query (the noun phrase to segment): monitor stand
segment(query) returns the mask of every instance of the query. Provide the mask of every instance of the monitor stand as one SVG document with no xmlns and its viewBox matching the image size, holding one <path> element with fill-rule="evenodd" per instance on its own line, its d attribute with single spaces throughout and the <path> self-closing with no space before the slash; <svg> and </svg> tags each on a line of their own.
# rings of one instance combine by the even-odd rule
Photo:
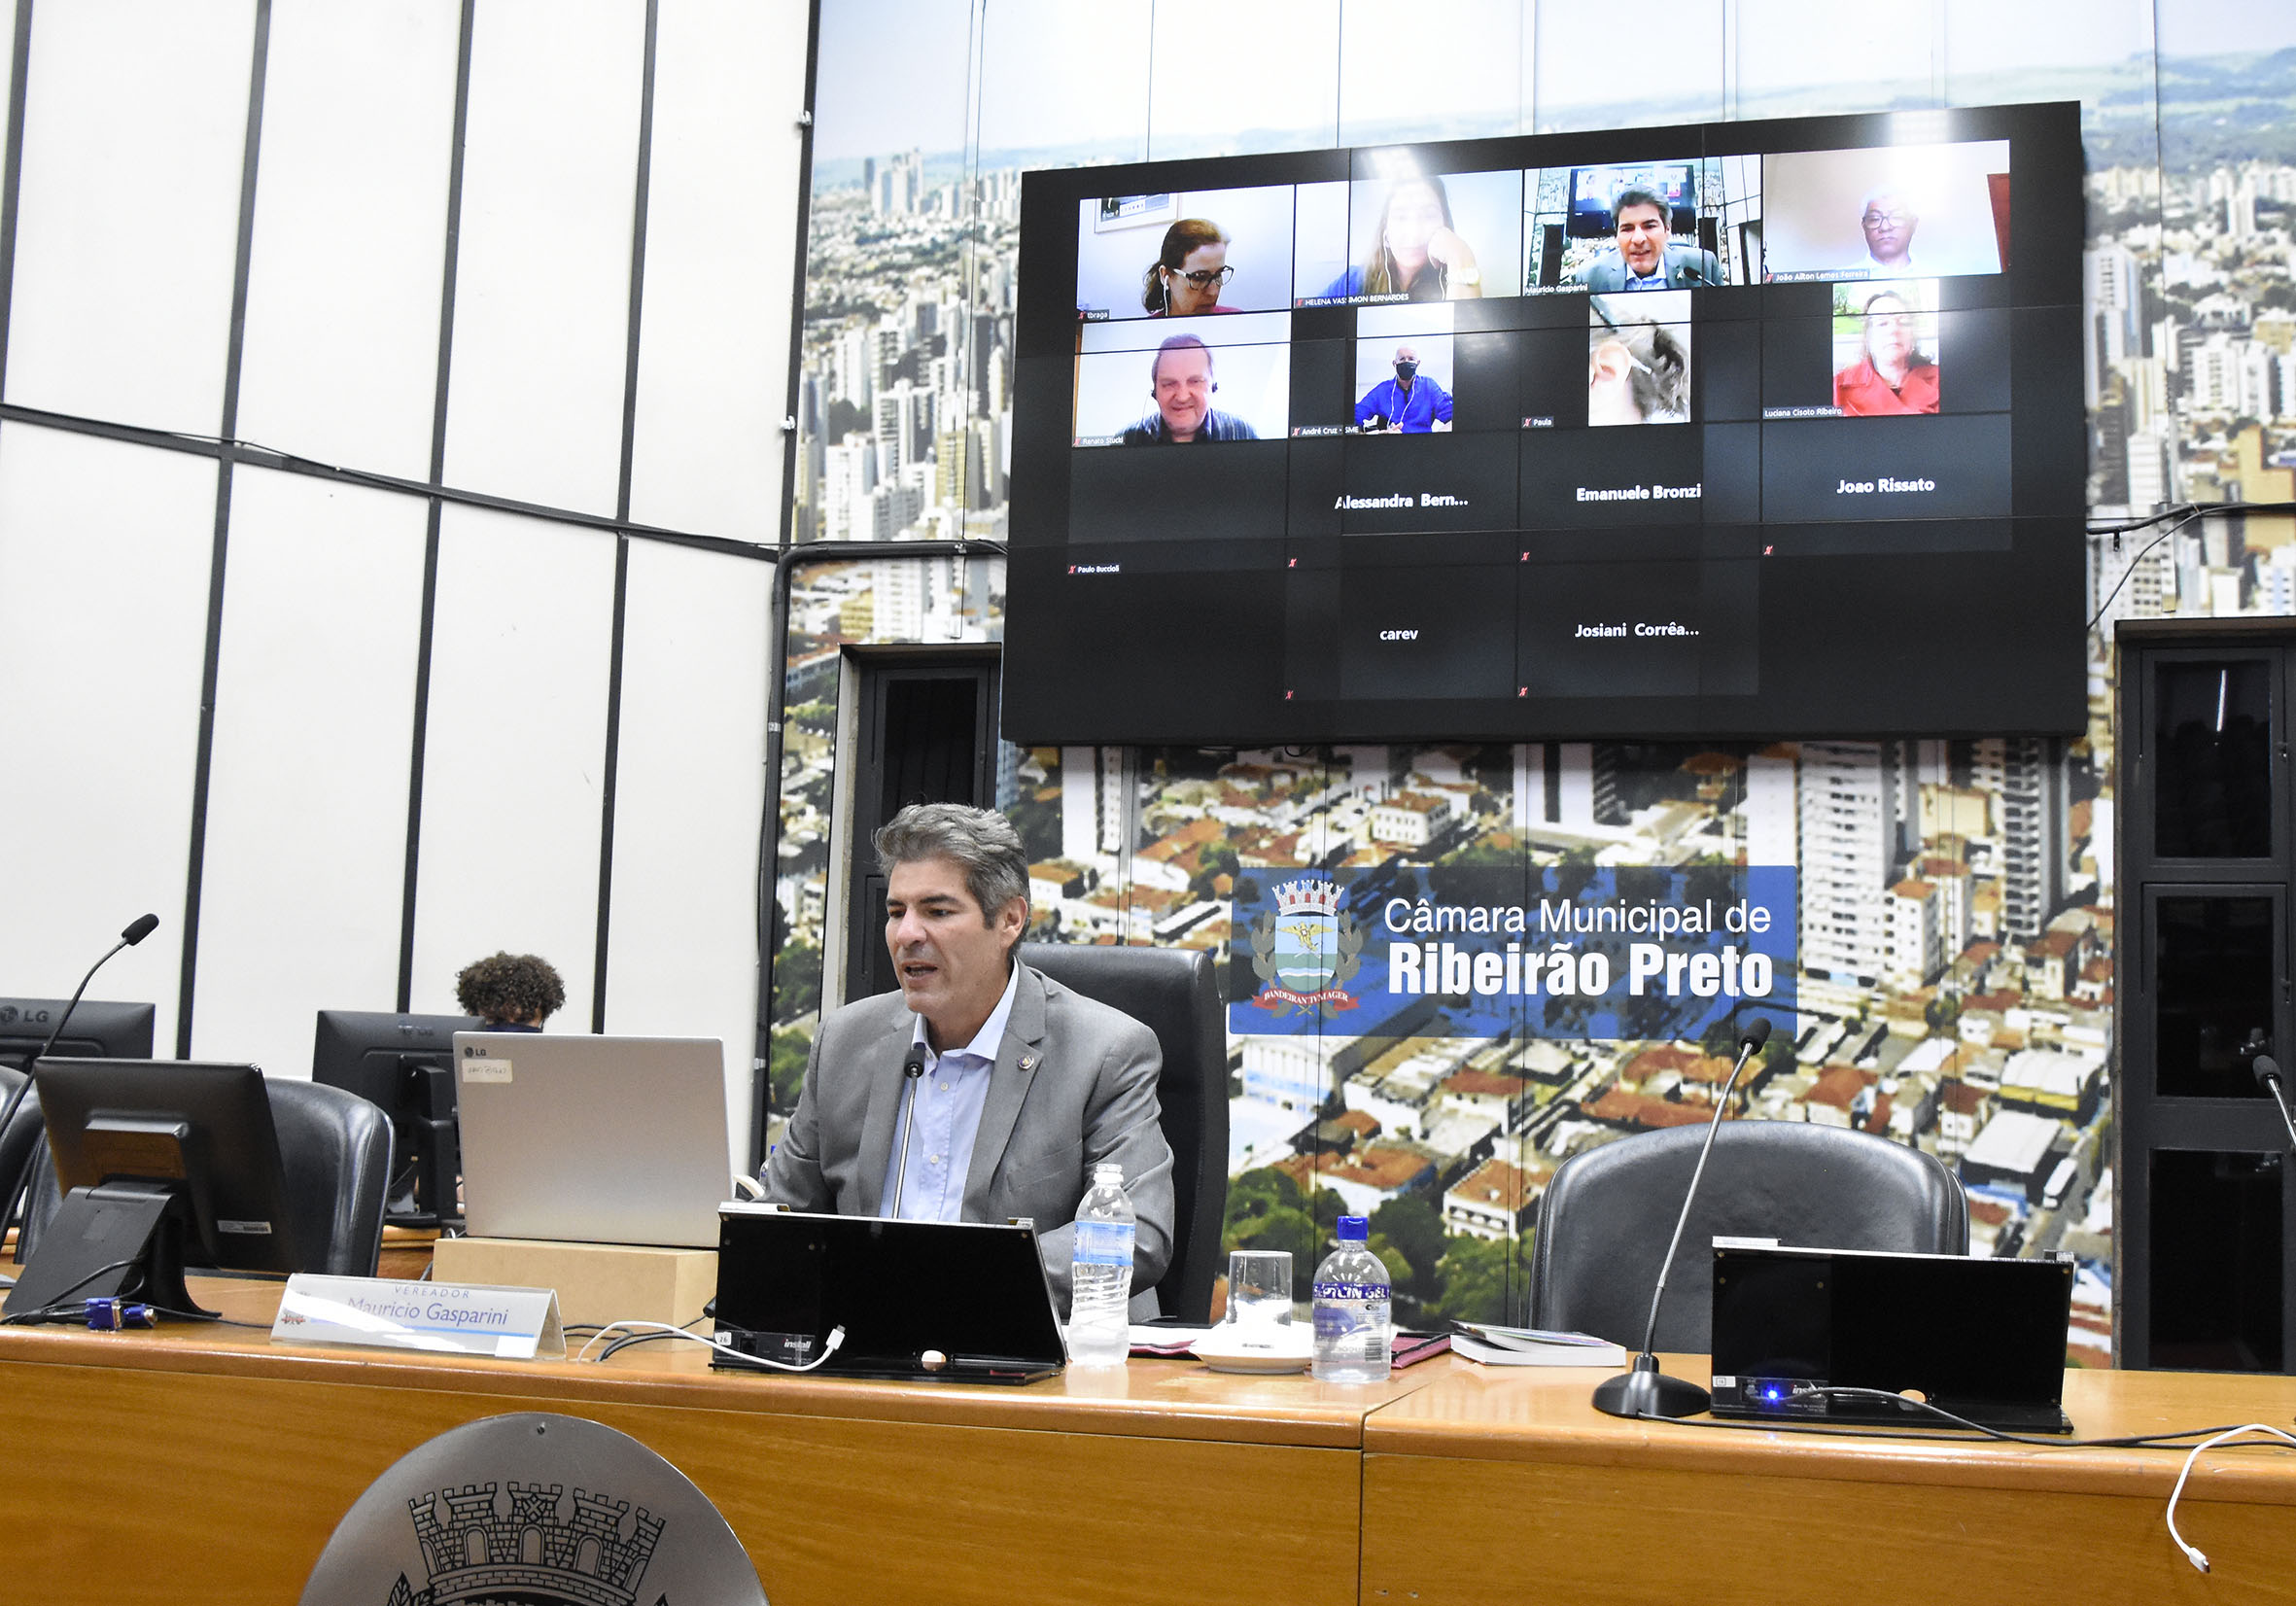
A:
<svg viewBox="0 0 2296 1606">
<path fill-rule="evenodd" d="M 10 1318 L 58 1306 L 74 1311 L 87 1300 L 129 1299 L 179 1316 L 205 1317 L 214 1315 L 192 1304 L 185 1280 L 183 1252 L 189 1207 L 181 1187 L 138 1182 L 116 1181 L 71 1190 L 0 1309 Z"/>
</svg>

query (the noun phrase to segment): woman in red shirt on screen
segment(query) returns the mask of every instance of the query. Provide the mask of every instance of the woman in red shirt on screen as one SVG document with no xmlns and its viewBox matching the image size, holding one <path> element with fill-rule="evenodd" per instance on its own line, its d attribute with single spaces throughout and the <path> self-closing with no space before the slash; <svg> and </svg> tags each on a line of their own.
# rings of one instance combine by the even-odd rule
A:
<svg viewBox="0 0 2296 1606">
<path fill-rule="evenodd" d="M 1834 376 L 1835 404 L 1847 415 L 1931 414 L 1939 411 L 1938 370 L 1934 363 L 1917 348 L 1914 311 L 1899 294 L 1885 291 L 1872 296 L 1864 305 L 1863 358 Z"/>
</svg>

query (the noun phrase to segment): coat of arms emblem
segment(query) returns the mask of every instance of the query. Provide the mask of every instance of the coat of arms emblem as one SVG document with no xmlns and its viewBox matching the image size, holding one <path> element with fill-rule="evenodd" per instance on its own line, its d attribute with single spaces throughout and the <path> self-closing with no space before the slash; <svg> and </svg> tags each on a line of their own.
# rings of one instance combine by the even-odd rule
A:
<svg viewBox="0 0 2296 1606">
<path fill-rule="evenodd" d="M 1294 1010 L 1351 1009 L 1358 1001 L 1344 987 L 1359 967 L 1363 934 L 1352 916 L 1341 908 L 1342 890 L 1328 879 L 1302 879 L 1274 887 L 1275 910 L 1262 912 L 1250 927 L 1254 971 L 1264 985 L 1251 1001 L 1281 1016 Z"/>
</svg>

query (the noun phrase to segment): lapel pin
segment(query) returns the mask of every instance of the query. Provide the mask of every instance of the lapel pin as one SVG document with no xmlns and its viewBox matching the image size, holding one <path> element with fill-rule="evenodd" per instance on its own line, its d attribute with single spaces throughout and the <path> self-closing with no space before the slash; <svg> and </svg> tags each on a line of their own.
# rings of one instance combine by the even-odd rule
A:
<svg viewBox="0 0 2296 1606">
<path fill-rule="evenodd" d="M 1022 1071 L 1033 1071 L 1038 1063 L 1038 1057 L 1035 1053 L 1031 1052 L 1023 1055 L 1019 1063 Z"/>
</svg>

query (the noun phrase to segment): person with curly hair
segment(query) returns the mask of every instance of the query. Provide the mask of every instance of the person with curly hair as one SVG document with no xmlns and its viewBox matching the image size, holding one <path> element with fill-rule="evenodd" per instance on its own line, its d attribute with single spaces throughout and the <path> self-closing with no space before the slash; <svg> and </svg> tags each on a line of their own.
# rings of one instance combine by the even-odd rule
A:
<svg viewBox="0 0 2296 1606">
<path fill-rule="evenodd" d="M 565 987 L 555 967 L 539 956 L 500 952 L 465 966 L 456 979 L 456 996 L 464 1011 L 484 1021 L 485 1030 L 540 1031 L 547 1018 L 565 1004 Z"/>
</svg>

